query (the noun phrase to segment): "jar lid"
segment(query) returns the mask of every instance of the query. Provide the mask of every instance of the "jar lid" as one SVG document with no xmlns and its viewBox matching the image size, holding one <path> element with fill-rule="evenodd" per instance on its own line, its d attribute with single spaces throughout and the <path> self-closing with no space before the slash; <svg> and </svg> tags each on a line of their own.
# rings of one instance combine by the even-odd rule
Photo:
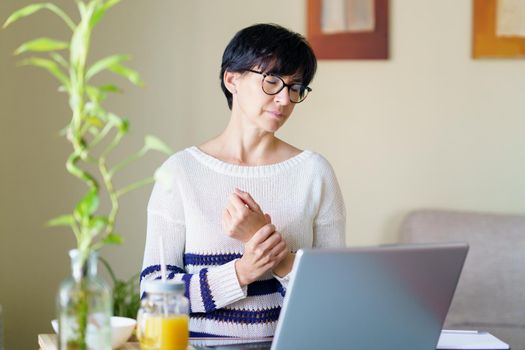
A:
<svg viewBox="0 0 525 350">
<path fill-rule="evenodd" d="M 144 282 L 144 291 L 147 293 L 163 293 L 178 292 L 185 293 L 185 286 L 184 282 L 178 281 L 169 280 L 165 282 L 161 280 L 151 280 Z"/>
</svg>

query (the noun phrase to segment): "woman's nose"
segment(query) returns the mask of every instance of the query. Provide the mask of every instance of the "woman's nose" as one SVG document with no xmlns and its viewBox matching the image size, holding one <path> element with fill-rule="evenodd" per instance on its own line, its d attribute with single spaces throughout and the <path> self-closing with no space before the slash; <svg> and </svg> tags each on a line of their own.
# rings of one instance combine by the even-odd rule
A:
<svg viewBox="0 0 525 350">
<path fill-rule="evenodd" d="M 274 100 L 276 102 L 282 105 L 286 105 L 291 103 L 290 101 L 289 90 L 287 86 L 285 86 L 279 93 L 275 95 Z"/>
</svg>

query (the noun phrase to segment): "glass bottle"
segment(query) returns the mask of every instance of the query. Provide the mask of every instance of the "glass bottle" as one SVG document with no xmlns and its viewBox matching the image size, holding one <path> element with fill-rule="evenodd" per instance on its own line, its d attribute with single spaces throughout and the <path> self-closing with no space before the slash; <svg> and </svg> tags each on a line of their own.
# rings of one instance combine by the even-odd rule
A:
<svg viewBox="0 0 525 350">
<path fill-rule="evenodd" d="M 153 280 L 144 282 L 145 297 L 142 300 L 137 319 L 137 335 L 142 350 L 186 350 L 189 343 L 189 300 L 184 296 L 185 288 L 184 282 Z"/>
<path fill-rule="evenodd" d="M 83 258 L 81 252 L 75 249 L 69 252 L 73 274 L 62 282 L 57 297 L 57 306 L 59 327 L 58 350 L 72 349 L 91 350 L 111 350 L 111 331 L 110 322 L 112 311 L 111 290 L 105 282 L 97 277 L 97 264 L 98 253 L 91 251 L 87 257 Z"/>
</svg>

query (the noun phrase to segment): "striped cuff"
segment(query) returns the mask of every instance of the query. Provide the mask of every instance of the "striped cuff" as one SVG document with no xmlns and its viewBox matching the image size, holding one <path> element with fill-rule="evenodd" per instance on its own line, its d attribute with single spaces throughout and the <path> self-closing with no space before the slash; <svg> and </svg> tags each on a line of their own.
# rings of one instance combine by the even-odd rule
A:
<svg viewBox="0 0 525 350">
<path fill-rule="evenodd" d="M 211 268 L 207 271 L 207 279 L 209 287 L 211 291 L 216 308 L 221 308 L 244 298 L 247 296 L 247 287 L 241 288 L 237 276 L 235 268 L 235 260 L 219 266 Z"/>
<path fill-rule="evenodd" d="M 290 281 L 291 276 L 291 272 L 286 275 L 282 277 L 280 277 L 277 275 L 273 273 L 272 272 L 273 277 L 277 279 L 279 282 L 281 286 L 281 287 L 279 290 L 279 291 L 283 297 L 284 296 L 287 288 Z"/>
</svg>

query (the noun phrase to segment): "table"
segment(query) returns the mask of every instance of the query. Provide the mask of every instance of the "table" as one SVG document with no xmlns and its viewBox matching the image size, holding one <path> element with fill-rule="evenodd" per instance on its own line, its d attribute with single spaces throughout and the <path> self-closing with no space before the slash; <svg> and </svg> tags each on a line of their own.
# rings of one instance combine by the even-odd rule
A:
<svg viewBox="0 0 525 350">
<path fill-rule="evenodd" d="M 226 343 L 226 344 L 230 344 L 236 340 L 229 338 L 217 339 L 219 338 L 190 338 L 190 342 L 195 346 L 189 345 L 187 350 L 197 350 L 194 346 L 200 347 L 205 344 L 209 345 L 211 341 L 214 345 Z M 56 335 L 54 334 L 38 334 L 38 343 L 41 350 L 56 350 L 57 346 Z M 117 350 L 140 350 L 140 346 L 136 339 L 132 340 L 133 341 L 128 342 Z M 237 339 L 238 341 L 243 343 L 250 342 L 268 342 L 273 338 L 244 338 L 242 339 Z"/>
<path fill-rule="evenodd" d="M 57 344 L 56 335 L 54 334 L 39 334 L 38 337 L 38 341 L 39 349 L 42 350 L 56 350 L 57 348 Z M 140 350 L 140 347 L 138 342 L 129 342 L 117 349 L 120 350 Z"/>
</svg>

